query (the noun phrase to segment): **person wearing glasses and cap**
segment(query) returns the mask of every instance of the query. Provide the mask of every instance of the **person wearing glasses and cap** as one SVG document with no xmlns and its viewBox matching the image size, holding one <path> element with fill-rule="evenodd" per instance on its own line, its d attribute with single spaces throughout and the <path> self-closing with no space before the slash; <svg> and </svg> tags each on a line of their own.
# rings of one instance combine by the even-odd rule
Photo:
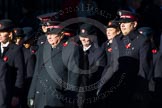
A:
<svg viewBox="0 0 162 108">
<path fill-rule="evenodd" d="M 9 86 L 11 83 L 10 94 L 9 96 L 11 101 L 10 105 L 10 108 L 14 107 L 14 108 L 19 106 L 20 104 L 20 99 L 22 91 L 22 89 L 24 81 L 24 60 L 23 53 L 21 49 L 22 48 L 18 46 L 13 43 L 12 44 L 13 34 L 12 32 L 13 28 L 13 22 L 11 20 L 7 19 L 4 19 L 0 20 L 0 43 L 1 49 L 0 47 L 1 54 L 1 58 L 5 60 L 5 61 L 9 66 L 9 74 L 11 75 L 11 82 L 9 82 L 10 80 L 8 80 L 8 82 Z"/>
<path fill-rule="evenodd" d="M 29 90 L 28 99 L 28 103 L 29 107 L 40 108 L 64 108 L 65 106 L 65 104 L 61 98 L 58 97 L 63 96 L 64 96 L 64 88 L 65 90 L 63 83 L 59 82 L 58 82 L 61 78 L 62 81 L 66 81 L 67 79 L 67 68 L 63 62 L 62 55 L 62 49 L 64 48 L 66 40 L 64 37 L 64 31 L 62 26 L 57 25 L 49 26 L 46 33 L 47 40 L 44 44 L 40 45 L 36 55 L 37 57 L 36 65 L 34 74 L 31 85 Z"/>
<path fill-rule="evenodd" d="M 37 17 L 40 21 L 40 29 L 37 30 L 40 30 L 37 35 L 39 35 L 37 40 L 37 44 L 38 46 L 45 43 L 46 39 L 46 35 L 45 34 L 47 31 L 48 26 L 52 25 L 50 23 L 51 21 L 55 21 L 58 20 L 59 16 L 58 12 L 51 12 L 53 13 L 48 13 L 37 16 Z"/>
</svg>

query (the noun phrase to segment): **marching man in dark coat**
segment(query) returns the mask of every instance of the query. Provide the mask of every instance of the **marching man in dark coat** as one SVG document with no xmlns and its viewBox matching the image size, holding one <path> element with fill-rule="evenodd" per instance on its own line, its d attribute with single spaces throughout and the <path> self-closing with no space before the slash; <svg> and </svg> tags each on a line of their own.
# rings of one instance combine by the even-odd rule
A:
<svg viewBox="0 0 162 108">
<path fill-rule="evenodd" d="M 114 108 L 122 107 L 129 108 L 136 108 L 143 107 L 143 108 L 147 107 L 148 103 L 147 104 L 148 86 L 148 81 L 150 78 L 150 58 L 149 56 L 151 55 L 150 50 L 150 43 L 148 39 L 137 31 L 136 30 L 138 22 L 137 16 L 134 14 L 128 11 L 121 10 L 119 11 L 120 21 L 119 19 L 121 32 L 122 34 L 114 38 L 112 46 L 112 57 L 111 64 L 108 69 L 108 73 L 107 75 L 113 74 L 112 78 L 109 80 L 111 83 L 109 86 L 111 85 L 110 90 L 114 100 L 110 100 L 112 105 L 111 107 Z M 105 78 L 109 78 L 109 76 L 105 76 Z"/>
<path fill-rule="evenodd" d="M 72 89 L 70 95 L 67 95 L 74 99 L 75 100 L 76 98 L 77 102 L 74 104 L 78 104 L 76 106 L 72 105 L 72 106 L 68 108 L 89 108 L 94 107 L 94 106 L 97 101 L 95 101 L 96 92 L 97 88 L 97 83 L 99 80 L 103 70 L 106 63 L 106 54 L 103 49 L 99 47 L 97 41 L 97 34 L 95 26 L 94 26 L 91 24 L 82 24 L 80 27 L 78 36 L 75 37 L 75 40 L 71 41 L 69 41 L 69 44 L 64 49 L 64 55 L 66 54 L 64 61 L 69 61 L 69 62 L 65 64 L 69 64 L 68 71 L 72 71 L 68 73 L 71 81 L 69 83 L 76 86 L 77 90 L 73 92 Z M 76 63 L 73 65 L 71 64 Z M 73 93 L 76 92 L 76 94 Z M 74 67 L 69 67 L 72 66 Z"/>
<path fill-rule="evenodd" d="M 150 58 L 151 54 L 150 49 L 151 51 L 151 44 L 149 40 L 144 36 L 140 34 L 139 33 L 136 29 L 138 24 L 138 19 L 136 15 L 128 11 L 121 10 L 118 13 L 120 17 L 120 27 L 122 34 L 119 36 L 115 38 L 116 44 L 113 49 L 116 54 L 115 54 L 118 61 L 118 69 L 119 73 L 124 74 L 125 77 L 123 81 L 123 85 L 122 89 L 120 89 L 119 98 L 120 96 L 124 99 L 118 103 L 120 103 L 120 104 L 130 108 L 130 107 L 134 108 L 140 107 L 144 107 L 142 108 L 148 107 L 148 100 L 147 102 L 148 96 L 148 83 L 150 79 L 151 75 L 150 70 L 151 60 Z"/>
<path fill-rule="evenodd" d="M 64 108 L 64 103 L 62 99 L 59 97 L 63 97 L 64 95 L 64 85 L 59 81 L 66 81 L 67 75 L 67 69 L 63 62 L 62 57 L 62 48 L 63 50 L 65 40 L 64 39 L 64 32 L 62 31 L 62 27 L 58 25 L 57 24 L 57 28 L 55 24 L 55 26 L 51 26 L 47 31 L 47 42 L 41 45 L 40 46 L 37 53 L 37 58 L 35 70 L 31 85 L 29 91 L 28 97 L 28 101 L 29 107 L 40 108 Z"/>
<path fill-rule="evenodd" d="M 23 52 L 25 65 L 24 78 L 23 96 L 22 101 L 22 107 L 24 108 L 28 108 L 27 105 L 27 96 L 31 82 L 34 72 L 35 64 L 36 58 L 35 60 L 35 55 L 31 53 L 30 49 L 25 48 L 26 41 L 32 37 L 33 35 L 32 36 L 33 31 L 32 33 L 33 29 L 30 27 L 26 27 L 22 28 L 14 28 L 13 33 L 15 44 L 18 44 L 16 45 L 21 46 Z"/>
<path fill-rule="evenodd" d="M 12 35 L 13 22 L 11 20 L 5 19 L 4 20 L 0 20 L 0 44 L 1 58 L 5 60 L 5 62 L 9 65 L 9 69 L 10 79 L 12 80 L 8 80 L 7 83 L 9 85 L 11 84 L 10 92 L 9 96 L 11 101 L 11 106 L 10 108 L 14 107 L 18 107 L 20 103 L 20 99 L 23 85 L 24 79 L 24 59 L 22 51 L 20 47 L 16 45 L 11 42 L 12 38 L 13 38 Z"/>
<path fill-rule="evenodd" d="M 7 88 L 7 82 L 6 82 L 8 79 L 7 80 L 8 76 L 7 78 L 8 71 L 8 67 L 6 63 L 1 59 L 0 60 L 0 108 L 7 108 L 8 104 L 9 104 L 8 101 L 8 88 L 7 90 L 8 86 Z"/>
</svg>

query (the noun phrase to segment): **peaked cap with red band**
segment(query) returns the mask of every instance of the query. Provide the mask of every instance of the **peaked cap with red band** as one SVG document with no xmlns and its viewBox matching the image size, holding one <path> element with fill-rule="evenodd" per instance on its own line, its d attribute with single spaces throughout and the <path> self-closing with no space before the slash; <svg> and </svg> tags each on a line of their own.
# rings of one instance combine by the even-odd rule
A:
<svg viewBox="0 0 162 108">
<path fill-rule="evenodd" d="M 129 11 L 124 10 L 120 10 L 119 9 L 118 14 L 120 17 L 119 22 L 124 22 L 122 23 L 126 22 L 129 22 L 138 21 L 137 15 Z"/>
<path fill-rule="evenodd" d="M 8 19 L 3 19 L 1 20 L 0 21 L 0 32 L 3 31 L 11 31 L 13 29 L 14 25 L 12 21 Z"/>
<path fill-rule="evenodd" d="M 47 29 L 47 34 L 57 34 L 63 31 L 64 27 L 61 25 L 59 24 L 62 22 L 56 21 L 50 21 L 46 24 L 48 24 Z"/>
<path fill-rule="evenodd" d="M 47 25 L 47 22 L 50 21 L 54 21 L 59 19 L 59 16 L 58 12 L 52 12 L 54 13 L 49 13 L 37 16 L 38 19 L 40 20 L 42 25 Z"/>
</svg>

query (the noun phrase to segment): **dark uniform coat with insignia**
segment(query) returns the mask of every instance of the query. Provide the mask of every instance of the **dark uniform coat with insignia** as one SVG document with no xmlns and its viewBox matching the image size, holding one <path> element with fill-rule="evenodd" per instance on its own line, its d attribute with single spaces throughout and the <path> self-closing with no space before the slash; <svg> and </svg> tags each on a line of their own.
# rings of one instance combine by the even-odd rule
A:
<svg viewBox="0 0 162 108">
<path fill-rule="evenodd" d="M 5 61 L 9 66 L 9 73 L 11 78 L 11 82 L 10 82 L 7 83 L 9 84 L 11 83 L 12 87 L 13 88 L 9 89 L 13 91 L 10 91 L 11 95 L 14 96 L 20 96 L 21 92 L 20 92 L 23 86 L 24 80 L 24 59 L 23 54 L 21 49 L 22 48 L 14 44 L 10 43 L 8 46 L 8 47 L 5 48 L 3 54 L 1 54 L 1 58 L 5 59 Z"/>
<path fill-rule="evenodd" d="M 7 77 L 8 71 L 8 67 L 6 63 L 1 59 L 0 60 L 0 108 L 7 108 L 7 106 L 9 103 L 8 102 L 8 98 L 7 100 L 8 96 L 8 90 L 7 87 L 8 89 L 7 84 L 8 86 L 7 82 L 8 78 Z"/>
<path fill-rule="evenodd" d="M 150 51 L 150 43 L 145 36 L 142 35 L 137 32 L 134 31 L 132 32 L 126 36 L 121 35 L 114 38 L 112 46 L 112 59 L 111 64 L 107 71 L 107 74 L 105 74 L 106 81 L 110 81 L 111 82 L 109 88 L 110 86 L 111 91 L 113 91 L 115 97 L 113 101 L 112 99 L 112 104 L 114 100 L 114 107 L 125 106 L 125 107 L 129 105 L 130 99 L 134 94 L 134 93 L 138 92 L 138 93 L 142 94 L 147 93 L 148 89 L 148 80 L 149 80 L 151 76 L 150 69 L 150 57 L 148 56 L 151 56 Z M 140 94 L 140 96 L 138 95 L 140 98 L 141 96 Z M 113 89 L 111 88 L 112 86 L 113 88 Z"/>
<path fill-rule="evenodd" d="M 71 93 L 69 94 L 73 94 L 73 96 L 72 98 L 84 99 L 85 100 L 89 98 L 91 98 L 95 96 L 95 92 L 97 88 L 97 81 L 98 82 L 100 78 L 105 65 L 106 65 L 106 55 L 104 51 L 99 47 L 92 43 L 90 48 L 85 53 L 79 40 L 75 39 L 77 40 L 73 42 L 69 42 L 68 46 L 64 49 L 64 51 L 69 52 L 65 54 L 70 56 L 66 58 L 70 58 L 71 59 L 65 61 L 69 61 L 70 66 L 74 66 L 72 67 L 74 68 L 70 67 L 69 68 L 68 70 L 73 70 L 70 72 L 69 73 L 70 78 L 71 76 L 70 83 L 76 86 L 76 87 L 90 87 L 86 89 L 84 90 L 86 91 L 81 91 L 77 90 L 78 93 L 75 94 Z M 81 108 L 87 106 L 88 108 L 92 104 L 88 104 L 88 106 L 86 101 L 86 105 L 84 106 L 82 102 L 84 100 L 80 100 L 80 103 L 78 101 L 77 106 Z M 93 84 L 96 85 L 91 88 L 90 88 Z M 72 65 L 73 62 L 76 65 Z M 66 64 L 68 64 L 67 62 Z"/>
<path fill-rule="evenodd" d="M 153 98 L 155 103 L 155 105 L 154 106 L 158 108 L 162 107 L 161 101 L 162 99 L 162 55 L 160 51 L 157 51 L 157 52 L 153 54 L 153 69 L 154 73 L 153 76 L 153 80 L 155 83 L 155 90 L 154 94 L 155 92 L 155 97 Z"/>
<path fill-rule="evenodd" d="M 25 86 L 23 88 L 23 105 L 26 105 L 27 107 L 27 96 L 31 82 L 34 72 L 36 59 L 35 55 L 30 52 L 30 49 L 28 49 L 22 46 L 23 54 L 24 55 L 25 67 L 24 80 L 24 84 Z"/>
<path fill-rule="evenodd" d="M 107 73 L 107 69 L 111 66 L 109 65 L 113 65 L 111 64 L 112 54 L 112 43 L 109 43 L 108 39 L 107 41 L 102 44 L 102 49 L 105 50 L 106 56 L 107 54 L 107 62 L 105 68 L 104 66 L 104 71 L 102 72 L 101 81 L 103 80 L 102 77 L 106 75 L 105 73 L 109 74 Z M 104 84 L 103 82 L 103 86 L 101 82 L 98 86 L 99 87 L 97 93 L 98 94 L 102 92 L 103 93 L 106 89 L 107 91 L 107 86 L 106 81 Z M 108 77 L 107 81 L 109 79 Z"/>
<path fill-rule="evenodd" d="M 27 78 L 31 78 L 32 77 L 34 73 L 35 63 L 35 58 L 36 60 L 35 55 L 32 55 L 29 49 L 27 49 L 23 47 L 22 46 L 23 53 L 24 55 L 25 65 L 26 71 L 25 76 L 26 80 Z"/>
<path fill-rule="evenodd" d="M 103 43 L 102 48 L 103 49 L 105 50 L 107 57 L 107 65 L 110 65 L 111 56 L 112 48 L 112 43 L 109 43 L 108 39 L 107 41 Z"/>
<path fill-rule="evenodd" d="M 47 107 L 52 108 L 59 108 L 64 107 L 63 97 L 64 95 L 64 88 L 67 87 L 63 85 L 63 81 L 67 81 L 67 69 L 62 59 L 62 46 L 63 48 L 62 42 L 57 45 L 56 48 L 52 48 L 50 44 L 47 42 L 39 47 L 37 54 L 37 60 L 34 74 L 31 85 L 29 90 L 28 99 L 33 99 L 34 101 L 34 107 L 37 108 L 43 108 Z"/>
</svg>

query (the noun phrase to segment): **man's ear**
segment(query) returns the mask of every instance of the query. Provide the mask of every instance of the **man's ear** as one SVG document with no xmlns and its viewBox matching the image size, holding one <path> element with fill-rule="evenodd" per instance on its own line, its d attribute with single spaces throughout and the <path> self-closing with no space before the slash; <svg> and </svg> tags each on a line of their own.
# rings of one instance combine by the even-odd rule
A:
<svg viewBox="0 0 162 108">
<path fill-rule="evenodd" d="M 119 29 L 117 32 L 117 34 L 118 36 L 121 32 Z"/>
<path fill-rule="evenodd" d="M 13 33 L 11 32 L 9 32 L 9 37 L 11 41 L 13 38 Z"/>
<path fill-rule="evenodd" d="M 137 21 L 134 21 L 134 28 L 138 27 L 137 26 Z"/>
</svg>

